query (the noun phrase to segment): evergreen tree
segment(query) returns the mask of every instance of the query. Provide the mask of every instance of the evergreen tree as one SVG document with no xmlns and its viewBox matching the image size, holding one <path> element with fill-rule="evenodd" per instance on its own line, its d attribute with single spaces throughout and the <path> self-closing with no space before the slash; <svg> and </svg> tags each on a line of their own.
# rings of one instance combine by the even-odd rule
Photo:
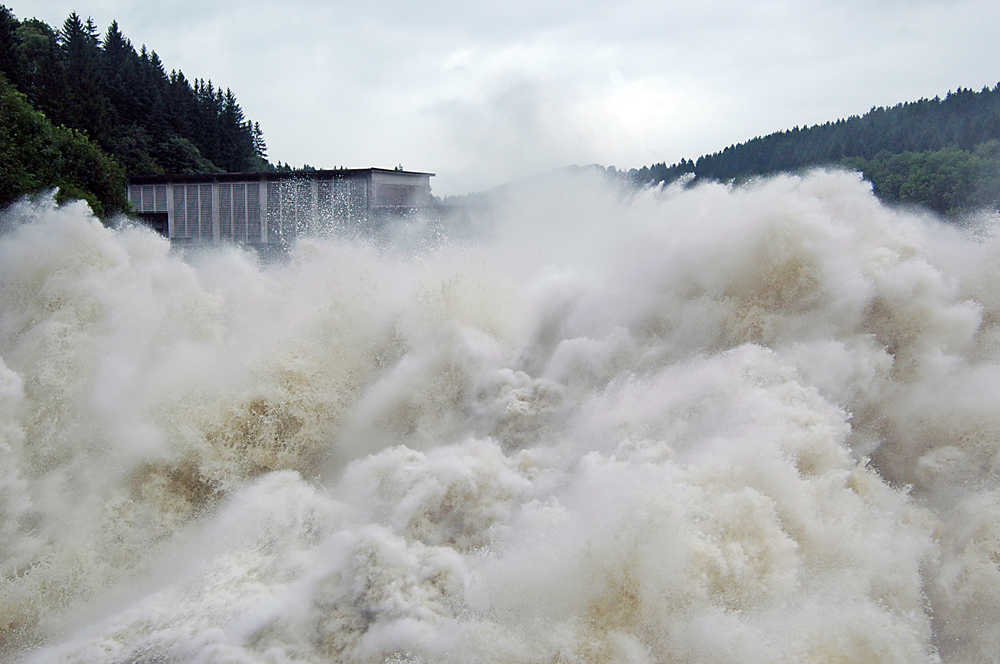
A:
<svg viewBox="0 0 1000 664">
<path fill-rule="evenodd" d="M 17 70 L 10 72 L 10 78 L 33 106 L 50 117 L 55 117 L 59 114 L 63 82 L 63 63 L 59 49 L 56 32 L 43 22 L 36 19 L 29 19 L 21 23 L 17 31 L 18 37 L 15 48 L 18 52 Z"/>
<path fill-rule="evenodd" d="M 115 123 L 131 125 L 141 119 L 139 112 L 143 105 L 137 95 L 139 88 L 139 80 L 137 62 L 137 55 L 128 39 L 120 32 L 117 22 L 112 22 L 105 34 L 102 45 L 103 55 L 100 59 L 100 81 L 102 94 L 109 101 Z"/>
<path fill-rule="evenodd" d="M 255 154 L 262 160 L 266 161 L 267 157 L 267 149 L 263 134 L 263 133 L 258 122 L 254 122 L 252 135 Z"/>
<path fill-rule="evenodd" d="M 0 5 L 0 72 L 6 73 L 9 79 L 14 82 L 18 82 L 19 64 L 19 56 L 17 47 L 19 42 L 18 29 L 20 25 L 10 10 L 5 5 Z"/>
<path fill-rule="evenodd" d="M 59 35 L 59 44 L 63 57 L 63 88 L 57 115 L 53 118 L 68 126 L 82 130 L 104 147 L 110 143 L 111 115 L 109 105 L 101 89 L 100 51 L 96 27 L 89 17 L 85 23 L 74 11 L 66 20 Z"/>
</svg>

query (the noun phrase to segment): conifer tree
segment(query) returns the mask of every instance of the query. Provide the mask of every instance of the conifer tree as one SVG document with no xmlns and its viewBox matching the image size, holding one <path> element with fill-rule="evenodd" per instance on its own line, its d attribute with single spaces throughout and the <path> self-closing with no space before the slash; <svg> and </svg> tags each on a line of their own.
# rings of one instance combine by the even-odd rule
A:
<svg viewBox="0 0 1000 664">
<path fill-rule="evenodd" d="M 263 134 L 263 133 L 258 122 L 254 122 L 253 129 L 253 135 L 254 151 L 259 158 L 266 161 L 267 157 L 267 149 Z"/>
<path fill-rule="evenodd" d="M 89 136 L 103 146 L 108 145 L 110 136 L 110 109 L 100 87 L 101 72 L 100 67 L 100 52 L 96 27 L 90 18 L 85 23 L 74 11 L 66 20 L 59 35 L 59 44 L 65 65 L 63 72 L 63 91 L 57 119 L 64 124 L 87 132 Z"/>
</svg>

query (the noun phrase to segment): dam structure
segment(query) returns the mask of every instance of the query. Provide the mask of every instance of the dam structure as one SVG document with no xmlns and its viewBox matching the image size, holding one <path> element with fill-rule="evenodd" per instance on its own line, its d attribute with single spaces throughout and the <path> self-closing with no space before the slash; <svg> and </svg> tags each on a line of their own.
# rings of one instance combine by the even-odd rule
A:
<svg viewBox="0 0 1000 664">
<path fill-rule="evenodd" d="M 397 169 L 353 169 L 161 175 L 133 177 L 129 180 L 128 199 L 141 220 L 170 239 L 172 245 L 183 246 L 235 243 L 275 249 L 289 246 L 300 236 L 365 232 L 392 220 L 431 206 L 430 179 L 435 174 Z"/>
</svg>

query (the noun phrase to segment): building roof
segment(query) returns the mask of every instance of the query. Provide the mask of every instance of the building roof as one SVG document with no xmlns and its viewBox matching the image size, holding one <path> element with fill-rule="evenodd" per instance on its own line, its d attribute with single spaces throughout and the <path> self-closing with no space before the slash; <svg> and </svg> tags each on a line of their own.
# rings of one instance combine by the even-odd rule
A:
<svg viewBox="0 0 1000 664">
<path fill-rule="evenodd" d="M 185 182 L 192 183 L 197 182 L 236 181 L 257 180 L 263 178 L 267 180 L 281 180 L 308 177 L 312 179 L 333 179 L 352 178 L 375 172 L 402 175 L 434 177 L 436 173 L 376 168 L 372 167 L 361 169 L 333 169 L 259 172 L 255 171 L 234 173 L 194 173 L 135 176 L 129 178 L 130 184 L 154 184 L 172 182 Z"/>
</svg>

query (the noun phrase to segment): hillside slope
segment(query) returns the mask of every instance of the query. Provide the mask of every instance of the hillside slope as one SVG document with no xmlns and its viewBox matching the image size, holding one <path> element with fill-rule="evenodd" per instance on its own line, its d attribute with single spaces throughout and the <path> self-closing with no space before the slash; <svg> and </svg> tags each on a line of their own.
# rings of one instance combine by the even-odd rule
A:
<svg viewBox="0 0 1000 664">
<path fill-rule="evenodd" d="M 979 91 L 961 88 L 943 98 L 926 99 L 871 109 L 868 113 L 824 124 L 778 132 L 737 144 L 693 161 L 685 159 L 669 166 L 663 163 L 632 170 L 628 175 L 637 183 L 672 182 L 687 174 L 694 174 L 694 179 L 737 180 L 784 171 L 795 171 L 818 166 L 841 166 L 861 171 L 883 201 L 921 204 L 943 214 L 955 214 L 985 206 L 997 207 L 1000 190 L 1000 85 Z"/>
</svg>

